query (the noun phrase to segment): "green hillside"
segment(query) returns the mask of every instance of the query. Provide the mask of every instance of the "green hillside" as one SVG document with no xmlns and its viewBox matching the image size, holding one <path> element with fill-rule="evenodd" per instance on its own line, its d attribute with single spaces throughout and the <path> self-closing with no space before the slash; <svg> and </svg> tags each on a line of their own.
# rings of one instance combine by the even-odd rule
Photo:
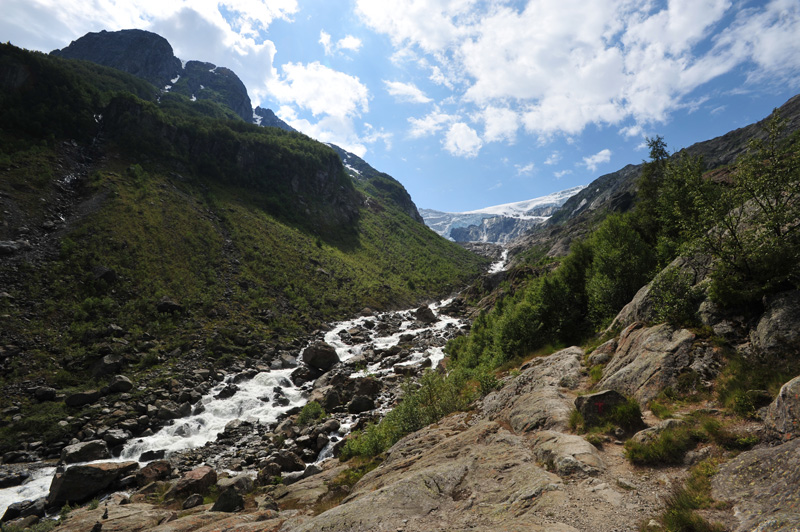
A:
<svg viewBox="0 0 800 532">
<path fill-rule="evenodd" d="M 368 306 L 376 309 L 409 306 L 427 298 L 447 294 L 469 282 L 488 262 L 435 234 L 388 197 L 374 195 L 364 183 L 354 186 L 335 151 L 300 134 L 218 118 L 229 111 L 207 100 L 201 107 L 175 97 L 158 99 L 156 89 L 133 76 L 85 62 L 66 60 L 0 45 L 0 241 L 11 243 L 0 264 L 0 297 L 1 406 L 31 403 L 23 387 L 44 384 L 66 392 L 105 384 L 94 369 L 105 354 L 120 354 L 141 383 L 186 362 L 223 367 L 232 361 L 290 345 L 296 337 L 332 320 L 348 317 Z M 164 297 L 180 306 L 159 312 L 158 305 Z M 125 332 L 125 341 L 115 341 L 113 325 Z"/>
</svg>

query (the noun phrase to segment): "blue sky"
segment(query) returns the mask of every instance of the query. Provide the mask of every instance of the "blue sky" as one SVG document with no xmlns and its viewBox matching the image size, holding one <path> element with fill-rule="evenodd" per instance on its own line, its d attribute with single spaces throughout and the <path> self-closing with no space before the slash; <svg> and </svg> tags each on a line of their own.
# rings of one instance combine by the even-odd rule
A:
<svg viewBox="0 0 800 532">
<path fill-rule="evenodd" d="M 338 144 L 403 182 L 418 206 L 456 212 L 523 200 L 575 186 L 645 158 L 644 138 L 660 134 L 672 151 L 759 120 L 800 90 L 800 3 L 796 0 L 750 1 L 720 0 L 633 1 L 629 0 L 263 0 L 145 0 L 74 2 L 59 0 L 2 0 L 0 39 L 28 49 L 51 51 L 90 31 L 142 28 L 157 32 L 170 41 L 178 58 L 208 61 L 234 69 L 248 87 L 253 103 L 268 107 L 293 126 L 319 140 Z"/>
</svg>

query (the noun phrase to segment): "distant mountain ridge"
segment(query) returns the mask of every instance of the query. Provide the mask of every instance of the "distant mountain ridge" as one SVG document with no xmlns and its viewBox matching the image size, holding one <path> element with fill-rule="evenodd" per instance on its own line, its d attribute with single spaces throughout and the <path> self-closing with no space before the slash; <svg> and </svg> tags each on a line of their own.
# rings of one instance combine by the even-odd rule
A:
<svg viewBox="0 0 800 532">
<path fill-rule="evenodd" d="M 456 242 L 478 242 L 505 243 L 534 227 L 543 223 L 571 197 L 583 190 L 586 186 L 578 186 L 544 196 L 522 201 L 487 207 L 471 211 L 452 213 L 428 209 L 419 209 L 426 224 L 439 234 Z"/>
</svg>

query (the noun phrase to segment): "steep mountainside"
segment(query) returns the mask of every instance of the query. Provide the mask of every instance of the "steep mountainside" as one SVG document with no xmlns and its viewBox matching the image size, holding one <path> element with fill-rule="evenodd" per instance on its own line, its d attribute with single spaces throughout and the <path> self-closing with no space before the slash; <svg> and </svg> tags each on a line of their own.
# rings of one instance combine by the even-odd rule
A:
<svg viewBox="0 0 800 532">
<path fill-rule="evenodd" d="M 254 118 L 251 101 L 243 84 L 234 71 L 205 62 L 197 61 L 183 62 L 174 56 L 172 47 L 166 39 L 154 33 L 142 30 L 133 29 L 113 32 L 88 33 L 65 48 L 51 52 L 55 56 L 70 59 L 79 59 L 118 69 L 144 79 L 167 93 L 179 94 L 193 100 L 210 100 L 227 106 L 244 121 L 252 122 Z"/>
<path fill-rule="evenodd" d="M 78 412 L 62 402 L 37 404 L 30 390 L 41 385 L 63 394 L 103 387 L 121 367 L 144 390 L 150 382 L 188 377 L 200 366 L 224 367 L 250 356 L 278 356 L 304 334 L 333 319 L 351 315 L 365 307 L 388 308 L 410 305 L 421 299 L 449 293 L 475 275 L 489 262 L 438 236 L 421 223 L 412 202 L 397 181 L 379 178 L 353 184 L 334 149 L 295 132 L 222 119 L 157 99 L 157 90 L 138 78 L 106 67 L 21 50 L 6 44 L 0 47 L 0 242 L 0 285 L 4 286 L 0 300 L 0 407 L 22 412 L 19 424 L 4 417 L 0 432 L 0 452 L 25 444 L 33 432 L 42 443 L 41 456 L 56 455 L 74 433 L 54 421 Z M 224 108 L 209 101 L 207 111 L 220 111 Z"/>
<path fill-rule="evenodd" d="M 574 187 L 569 189 L 538 198 L 459 213 L 448 213 L 425 208 L 420 211 L 427 225 L 439 234 L 458 242 L 479 242 L 504 243 L 517 237 L 531 228 L 544 222 L 566 201 L 585 187 Z"/>
</svg>

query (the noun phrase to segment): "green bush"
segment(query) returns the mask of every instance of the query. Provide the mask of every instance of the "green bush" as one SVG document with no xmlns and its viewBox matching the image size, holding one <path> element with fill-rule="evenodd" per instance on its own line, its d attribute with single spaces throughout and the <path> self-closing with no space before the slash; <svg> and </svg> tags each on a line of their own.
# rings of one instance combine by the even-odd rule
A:
<svg viewBox="0 0 800 532">
<path fill-rule="evenodd" d="M 660 432 L 657 436 L 647 443 L 641 443 L 631 440 L 625 441 L 625 455 L 633 464 L 655 466 L 675 464 L 682 463 L 684 455 L 696 445 L 698 441 L 697 434 L 693 427 L 687 424 L 683 424 L 676 427 L 668 428 Z"/>
<path fill-rule="evenodd" d="M 703 292 L 698 288 L 693 286 L 693 277 L 689 272 L 685 272 L 677 268 L 670 268 L 661 272 L 654 280 L 651 286 L 649 294 L 653 304 L 653 320 L 657 323 L 666 322 L 676 328 L 688 326 L 697 322 L 696 311 L 703 298 Z"/>
<path fill-rule="evenodd" d="M 322 406 L 316 401 L 310 401 L 302 408 L 296 420 L 296 424 L 299 426 L 305 426 L 323 419 L 326 417 L 326 413 Z"/>
</svg>

